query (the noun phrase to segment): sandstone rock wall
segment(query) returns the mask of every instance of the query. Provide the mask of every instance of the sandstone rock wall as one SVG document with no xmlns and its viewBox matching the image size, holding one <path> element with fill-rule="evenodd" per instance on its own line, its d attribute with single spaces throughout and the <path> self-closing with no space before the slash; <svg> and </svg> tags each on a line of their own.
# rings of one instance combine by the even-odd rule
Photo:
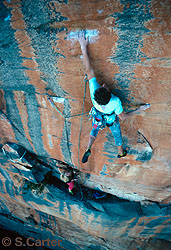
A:
<svg viewBox="0 0 171 250">
<path fill-rule="evenodd" d="M 52 158 L 62 161 L 79 170 L 87 176 L 84 182 L 84 186 L 101 190 L 118 197 L 133 201 L 152 201 L 161 206 L 170 202 L 171 159 L 170 154 L 171 141 L 170 134 L 170 79 L 170 20 L 171 6 L 169 0 L 151 0 L 143 1 L 120 0 L 115 1 L 109 0 L 90 1 L 80 0 L 24 0 L 7 0 L 0 3 L 0 142 L 2 146 L 9 142 L 14 143 L 33 153 L 38 157 Z M 16 206 L 20 207 L 19 211 L 24 211 L 26 207 L 34 210 L 38 217 L 41 212 L 61 219 L 58 227 L 63 227 L 66 220 L 77 227 L 93 237 L 92 244 L 96 245 L 100 238 L 108 239 L 112 250 L 112 235 L 118 234 L 124 237 L 157 237 L 161 234 L 161 239 L 170 239 L 168 229 L 170 220 L 169 212 L 165 213 L 165 207 L 161 207 L 156 214 L 137 215 L 135 207 L 131 218 L 118 224 L 118 228 L 111 224 L 111 218 L 102 210 L 99 217 L 85 208 L 81 210 L 85 216 L 91 218 L 82 222 L 82 214 L 79 221 L 76 217 L 80 210 L 80 204 L 57 201 L 57 189 L 52 198 L 53 188 L 47 191 L 47 198 L 40 204 L 40 198 L 36 198 L 30 193 L 25 197 L 22 190 L 25 180 L 37 183 L 33 171 L 22 172 L 18 165 L 11 164 L 1 152 L 1 195 L 2 207 L 1 214 L 3 219 L 6 210 L 13 215 Z M 117 160 L 117 150 L 111 133 L 107 128 L 99 133 L 97 140 L 92 149 L 92 155 L 87 164 L 81 164 L 81 158 L 86 148 L 91 125 L 87 114 L 92 106 L 90 98 L 88 83 L 84 82 L 85 71 L 82 60 L 81 51 L 76 36 L 79 29 L 84 29 L 90 38 L 89 50 L 91 61 L 100 84 L 105 82 L 114 94 L 120 97 L 125 111 L 133 110 L 142 103 L 150 103 L 151 107 L 148 111 L 121 122 L 124 145 L 128 150 L 128 156 Z M 68 241 L 73 242 L 68 233 L 65 237 Z M 46 166 L 40 170 L 45 174 Z M 59 206 L 63 208 L 62 212 L 58 210 Z M 20 218 L 20 214 L 16 214 L 16 218 Z M 101 222 L 97 224 L 97 216 Z M 21 220 L 25 221 L 24 216 Z"/>
<path fill-rule="evenodd" d="M 41 246 L 43 240 L 53 240 L 60 241 L 60 245 L 59 249 L 106 249 L 132 249 L 138 245 L 140 249 L 145 250 L 147 241 L 152 250 L 153 244 L 152 239 L 156 239 L 155 244 L 159 243 L 159 248 L 162 244 L 161 240 L 166 241 L 164 245 L 168 248 L 171 243 L 166 240 L 170 240 L 171 208 L 167 205 L 149 202 L 143 203 L 124 200 L 108 194 L 105 198 L 97 200 L 92 194 L 92 190 L 84 187 L 80 184 L 77 189 L 77 193 L 73 196 L 67 191 L 67 185 L 60 180 L 58 174 L 55 161 L 44 158 L 32 157 L 26 152 L 25 157 L 30 163 L 34 161 L 34 166 L 29 169 L 32 165 L 25 162 L 25 167 L 23 167 L 24 162 L 20 162 L 15 159 L 5 159 L 3 154 L 0 155 L 3 160 L 0 171 L 0 189 L 1 187 L 0 200 L 1 204 L 0 211 L 0 227 L 11 230 L 19 234 L 23 244 L 31 237 Z M 13 239 L 12 245 L 19 244 L 16 235 Z M 8 232 L 5 236 L 11 238 L 11 234 Z M 50 244 L 50 249 L 57 249 Z M 10 155 L 14 156 L 15 150 Z M 37 241 L 41 239 L 41 244 Z M 48 246 L 46 242 L 45 246 Z"/>
<path fill-rule="evenodd" d="M 97 1 L 18 1 L 13 0 L 1 2 L 2 15 L 1 20 L 1 110 L 1 145 L 8 141 L 16 142 L 39 155 L 49 156 L 69 163 L 80 170 L 97 175 L 110 177 L 106 179 L 101 178 L 102 184 L 107 185 L 107 180 L 111 178 L 120 182 L 119 190 L 125 191 L 122 183 L 127 182 L 127 191 L 133 198 L 135 192 L 143 199 L 149 199 L 159 201 L 168 200 L 168 187 L 170 183 L 170 82 L 170 45 L 169 41 L 170 33 L 170 6 L 169 1 Z M 88 84 L 85 88 L 84 78 L 85 72 L 82 62 L 80 48 L 75 36 L 79 29 L 85 29 L 90 39 L 89 51 L 92 63 L 99 83 L 106 82 L 113 92 L 120 97 L 125 111 L 133 109 L 141 103 L 151 103 L 151 108 L 146 112 L 131 118 L 121 123 L 124 145 L 128 149 L 129 155 L 124 159 L 116 159 L 117 151 L 111 132 L 107 129 L 103 130 L 99 135 L 92 152 L 92 156 L 87 164 L 83 165 L 80 160 L 87 145 L 88 135 L 91 129 L 91 125 L 86 114 L 92 106 L 90 98 Z M 117 190 L 116 186 L 110 187 Z M 85 99 L 83 108 L 84 95 Z"/>
</svg>

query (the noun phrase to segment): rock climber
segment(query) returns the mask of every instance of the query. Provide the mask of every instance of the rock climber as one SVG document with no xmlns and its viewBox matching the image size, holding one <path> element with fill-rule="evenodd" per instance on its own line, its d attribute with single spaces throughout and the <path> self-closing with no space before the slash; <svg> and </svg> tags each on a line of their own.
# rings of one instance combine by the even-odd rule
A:
<svg viewBox="0 0 171 250">
<path fill-rule="evenodd" d="M 82 163 L 86 163 L 91 153 L 91 148 L 98 134 L 99 130 L 107 126 L 109 127 L 114 137 L 116 145 L 118 149 L 118 158 L 125 157 L 127 153 L 126 149 L 123 149 L 123 145 L 119 119 L 123 120 L 147 109 L 150 107 L 150 104 L 141 105 L 140 107 L 135 110 L 128 113 L 124 113 L 121 102 L 119 98 L 111 93 L 108 87 L 105 83 L 101 86 L 98 83 L 95 76 L 93 68 L 92 68 L 88 54 L 88 36 L 86 39 L 84 30 L 78 33 L 78 41 L 79 41 L 83 57 L 83 62 L 85 66 L 87 75 L 89 82 L 89 86 L 91 98 L 93 104 L 93 108 L 90 112 L 93 118 L 92 125 L 93 126 L 89 136 L 88 146 L 82 158 Z"/>
<path fill-rule="evenodd" d="M 66 183 L 67 183 L 68 187 L 68 191 L 72 194 L 74 194 L 75 185 L 75 181 L 77 180 L 75 172 L 70 169 L 59 169 L 60 175 L 60 179 Z"/>
</svg>

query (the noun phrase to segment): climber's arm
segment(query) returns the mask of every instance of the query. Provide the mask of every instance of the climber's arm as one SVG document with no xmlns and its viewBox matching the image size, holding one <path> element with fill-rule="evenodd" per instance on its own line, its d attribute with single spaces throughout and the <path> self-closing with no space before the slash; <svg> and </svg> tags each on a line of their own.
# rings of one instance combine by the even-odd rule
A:
<svg viewBox="0 0 171 250">
<path fill-rule="evenodd" d="M 88 48 L 87 50 L 88 44 L 88 38 L 85 38 L 84 32 L 82 31 L 79 32 L 79 36 L 78 40 L 80 44 L 82 52 L 83 57 L 83 61 L 86 68 L 86 72 L 88 77 L 88 81 L 89 80 L 95 76 L 94 73 L 94 71 L 90 63 L 90 60 L 88 54 Z"/>
<path fill-rule="evenodd" d="M 83 61 L 86 68 L 86 72 L 88 77 L 88 81 L 89 80 L 95 76 L 94 73 L 94 71 L 92 67 L 91 66 L 90 61 L 88 55 L 87 47 L 83 48 L 81 48 L 83 56 Z"/>
<path fill-rule="evenodd" d="M 127 118 L 132 116 L 140 112 L 138 110 L 134 110 L 136 111 L 133 111 L 126 113 L 124 111 L 120 114 L 117 116 L 122 120 L 128 119 Z"/>
<path fill-rule="evenodd" d="M 128 119 L 127 118 L 139 113 L 143 111 L 144 111 L 150 107 L 150 104 L 144 104 L 146 105 L 141 105 L 140 107 L 133 111 L 131 111 L 127 113 L 124 112 L 124 111 L 117 116 L 122 120 Z"/>
</svg>

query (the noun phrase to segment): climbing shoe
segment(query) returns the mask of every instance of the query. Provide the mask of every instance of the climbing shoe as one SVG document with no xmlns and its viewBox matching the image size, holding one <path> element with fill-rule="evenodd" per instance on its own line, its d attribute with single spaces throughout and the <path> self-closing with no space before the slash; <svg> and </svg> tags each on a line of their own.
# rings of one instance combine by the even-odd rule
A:
<svg viewBox="0 0 171 250">
<path fill-rule="evenodd" d="M 95 191 L 93 194 L 94 198 L 99 199 L 106 197 L 106 193 L 105 193 L 101 191 Z"/>
<path fill-rule="evenodd" d="M 127 155 L 127 151 L 125 150 L 123 150 L 123 154 L 118 154 L 118 158 L 125 157 Z"/>
<path fill-rule="evenodd" d="M 82 163 L 86 163 L 88 160 L 89 155 L 91 154 L 91 150 L 89 149 L 87 149 L 84 154 L 82 159 Z"/>
</svg>

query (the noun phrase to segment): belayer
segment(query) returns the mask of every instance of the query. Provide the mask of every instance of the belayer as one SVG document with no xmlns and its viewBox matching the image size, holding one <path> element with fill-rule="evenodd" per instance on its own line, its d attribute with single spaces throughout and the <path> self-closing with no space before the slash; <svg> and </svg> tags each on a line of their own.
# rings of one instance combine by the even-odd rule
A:
<svg viewBox="0 0 171 250">
<path fill-rule="evenodd" d="M 119 98 L 111 93 L 108 87 L 105 83 L 101 86 L 97 83 L 94 71 L 90 63 L 90 60 L 88 54 L 88 38 L 85 37 L 85 31 L 80 31 L 78 35 L 78 40 L 80 44 L 82 52 L 83 57 L 83 61 L 86 68 L 86 72 L 88 77 L 89 83 L 90 94 L 93 105 L 93 107 L 90 112 L 90 114 L 93 118 L 92 125 L 93 126 L 89 136 L 88 146 L 84 154 L 82 159 L 82 163 L 86 163 L 91 153 L 91 148 L 95 140 L 100 129 L 102 129 L 107 126 L 109 127 L 114 137 L 116 145 L 118 149 L 118 158 L 125 157 L 127 154 L 127 150 L 123 149 L 123 145 L 119 119 L 124 120 L 129 117 L 134 115 L 149 108 L 150 104 L 141 105 L 140 107 L 135 110 L 128 113 L 124 113 L 121 102 Z"/>
<path fill-rule="evenodd" d="M 77 176 L 79 175 L 79 171 L 75 169 L 70 168 L 66 169 L 68 168 L 65 169 L 59 168 L 60 175 L 60 179 L 65 182 L 68 186 L 68 191 L 72 194 L 74 194 L 74 191 L 76 191 L 76 186 Z"/>
</svg>

